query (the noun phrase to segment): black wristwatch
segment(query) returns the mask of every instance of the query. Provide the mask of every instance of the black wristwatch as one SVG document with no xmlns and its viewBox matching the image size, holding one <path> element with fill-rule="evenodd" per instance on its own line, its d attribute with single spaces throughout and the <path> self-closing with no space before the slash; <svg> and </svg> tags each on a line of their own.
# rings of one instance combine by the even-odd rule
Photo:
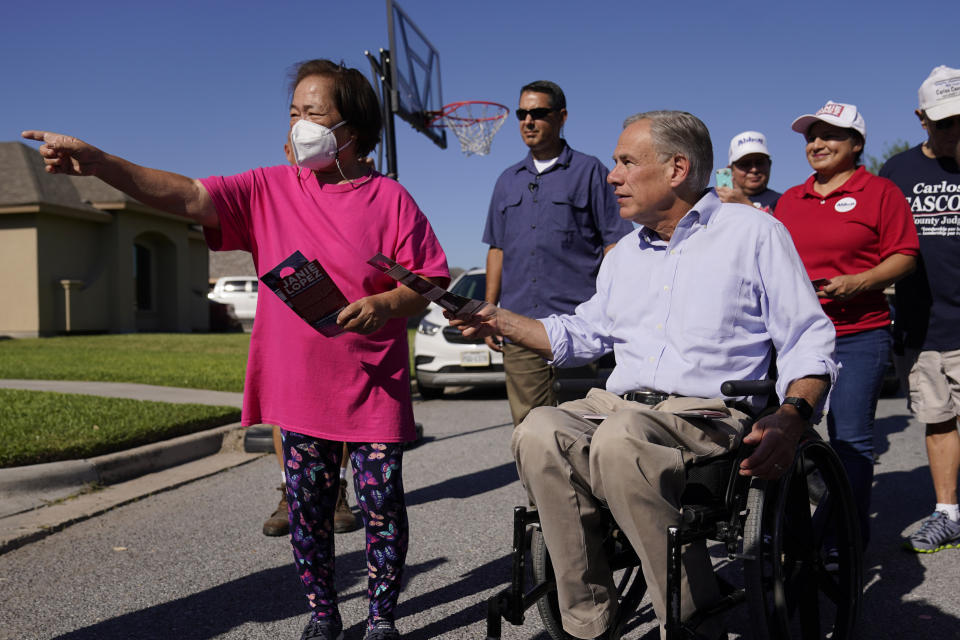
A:
<svg viewBox="0 0 960 640">
<path fill-rule="evenodd" d="M 810 422 L 813 413 L 813 409 L 809 403 L 805 399 L 798 397 L 786 397 L 783 401 L 781 406 L 789 404 L 795 407 L 799 414 L 806 422 Z"/>
</svg>

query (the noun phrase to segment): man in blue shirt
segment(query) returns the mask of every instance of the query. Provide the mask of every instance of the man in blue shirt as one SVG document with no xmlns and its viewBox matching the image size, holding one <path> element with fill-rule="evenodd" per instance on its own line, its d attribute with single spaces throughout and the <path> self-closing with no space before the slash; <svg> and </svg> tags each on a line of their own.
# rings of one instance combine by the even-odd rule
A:
<svg viewBox="0 0 960 640">
<path fill-rule="evenodd" d="M 524 160 L 506 169 L 497 181 L 490 204 L 483 241 L 491 246 L 487 255 L 485 300 L 494 305 L 498 303 L 519 313 L 538 317 L 556 313 L 568 313 L 595 293 L 595 280 L 604 255 L 633 225 L 620 218 L 611 187 L 605 181 L 607 170 L 598 159 L 572 150 L 560 134 L 567 115 L 563 90 L 551 81 L 536 81 L 522 87 L 517 113 L 521 136 L 530 151 Z M 493 349 L 503 351 L 508 397 L 515 426 L 533 407 L 554 404 L 554 369 L 534 353 L 521 346 L 491 337 L 486 342 Z"/>
<path fill-rule="evenodd" d="M 613 350 L 617 363 L 605 390 L 592 389 L 584 399 L 534 409 L 514 431 L 512 445 L 520 476 L 539 513 L 542 531 L 554 567 L 563 628 L 577 638 L 594 638 L 606 632 L 617 606 L 616 590 L 602 545 L 604 526 L 598 510 L 605 503 L 638 554 L 657 617 L 665 621 L 667 526 L 679 524 L 685 463 L 722 455 L 739 444 L 748 415 L 719 397 L 722 380 L 765 378 L 775 349 L 778 369 L 777 392 L 783 403 L 775 413 L 756 421 L 744 441 L 758 446 L 740 466 L 740 474 L 775 479 L 790 466 L 800 436 L 825 403 L 826 390 L 838 371 L 831 358 L 835 337 L 833 325 L 824 314 L 787 231 L 776 219 L 748 205 L 723 203 L 708 189 L 713 153 L 708 130 L 698 118 L 683 112 L 657 111 L 628 118 L 614 154 L 615 166 L 607 179 L 615 188 L 621 216 L 642 225 L 617 243 L 600 267 L 596 294 L 570 314 L 534 319 L 489 304 L 470 317 L 450 320 L 468 336 L 501 335 L 559 366 L 577 365 Z M 719 593 L 705 544 L 693 543 L 685 550 L 681 590 L 681 618 L 716 602 Z M 711 418 L 681 417 L 678 412 L 716 411 Z M 708 638 L 721 630 L 714 625 L 699 630 Z M 604 416 L 599 427 L 585 416 Z"/>
</svg>

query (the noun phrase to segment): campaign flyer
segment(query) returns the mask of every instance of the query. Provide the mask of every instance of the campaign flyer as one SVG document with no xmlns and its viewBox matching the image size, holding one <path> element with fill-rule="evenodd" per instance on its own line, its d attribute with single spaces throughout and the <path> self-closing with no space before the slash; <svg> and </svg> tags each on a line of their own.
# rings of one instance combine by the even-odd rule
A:
<svg viewBox="0 0 960 640">
<path fill-rule="evenodd" d="M 337 336 L 344 331 L 335 323 L 339 312 L 350 303 L 316 259 L 309 261 L 297 250 L 270 271 L 261 276 L 260 280 L 269 288 L 289 307 L 318 332 L 329 337 Z M 280 275 L 287 267 L 294 271 L 285 276 Z"/>
<path fill-rule="evenodd" d="M 454 315 L 471 315 L 485 305 L 485 301 L 475 300 L 454 294 L 411 272 L 391 259 L 379 253 L 366 261 L 372 266 L 383 272 Z"/>
</svg>

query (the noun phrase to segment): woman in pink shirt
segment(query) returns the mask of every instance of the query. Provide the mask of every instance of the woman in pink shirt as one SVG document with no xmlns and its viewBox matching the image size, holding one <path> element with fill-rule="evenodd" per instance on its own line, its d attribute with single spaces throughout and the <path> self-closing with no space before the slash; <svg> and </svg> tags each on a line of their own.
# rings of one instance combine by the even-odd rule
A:
<svg viewBox="0 0 960 640">
<path fill-rule="evenodd" d="M 348 302 L 334 320 L 343 333 L 332 337 L 322 334 L 264 286 L 258 300 L 244 390 L 243 425 L 270 423 L 281 426 L 293 554 L 313 613 L 300 638 L 339 639 L 343 636 L 334 583 L 333 515 L 337 497 L 342 441 L 347 443 L 367 538 L 369 612 L 365 640 L 399 640 L 394 624 L 394 611 L 400 588 L 408 538 L 402 479 L 402 445 L 415 437 L 409 381 L 405 318 L 423 311 L 427 301 L 365 262 L 379 252 L 444 287 L 450 281 L 445 256 L 430 226 L 410 195 L 396 182 L 376 173 L 363 160 L 380 140 L 381 112 L 377 97 L 361 72 L 324 60 L 311 60 L 296 66 L 291 84 L 290 145 L 298 165 L 261 168 L 230 177 L 211 177 L 200 180 L 135 165 L 74 138 L 43 131 L 24 131 L 24 137 L 45 142 L 40 148 L 49 172 L 95 176 L 147 204 L 200 222 L 212 250 L 250 250 L 259 276 L 277 271 L 282 278 L 291 270 L 276 268 L 298 252 L 308 262 L 317 261 Z"/>
</svg>

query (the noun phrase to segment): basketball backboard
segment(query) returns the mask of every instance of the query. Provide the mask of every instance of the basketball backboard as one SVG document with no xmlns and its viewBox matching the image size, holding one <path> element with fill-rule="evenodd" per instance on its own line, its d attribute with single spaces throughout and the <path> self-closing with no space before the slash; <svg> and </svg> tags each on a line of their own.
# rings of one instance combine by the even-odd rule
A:
<svg viewBox="0 0 960 640">
<path fill-rule="evenodd" d="M 430 122 L 443 108 L 439 53 L 422 32 L 394 0 L 386 0 L 387 7 L 390 63 L 389 68 L 389 89 L 384 98 L 390 110 L 442 148 L 446 148 L 446 131 L 442 128 L 428 126 Z"/>
</svg>

